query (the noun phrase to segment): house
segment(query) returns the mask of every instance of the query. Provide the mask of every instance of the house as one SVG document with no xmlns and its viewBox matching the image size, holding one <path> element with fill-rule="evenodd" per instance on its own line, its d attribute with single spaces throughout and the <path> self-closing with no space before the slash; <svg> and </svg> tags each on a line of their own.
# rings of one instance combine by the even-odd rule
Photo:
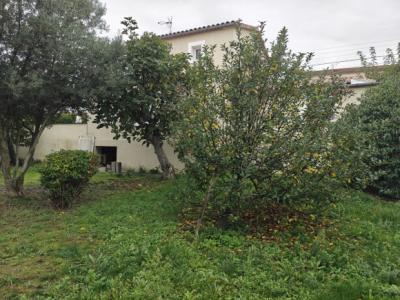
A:
<svg viewBox="0 0 400 300">
<path fill-rule="evenodd" d="M 46 129 L 43 133 L 38 144 L 34 158 L 38 160 L 42 160 L 50 153 L 63 149 L 78 149 L 94 151 L 101 155 L 103 164 L 106 165 L 116 161 L 121 162 L 124 169 L 131 168 L 137 169 L 141 167 L 148 169 L 157 168 L 159 164 L 153 149 L 145 146 L 138 142 L 134 142 L 128 143 L 125 139 L 114 140 L 111 130 L 105 128 L 97 129 L 97 124 L 89 122 L 86 124 L 56 124 Z M 214 58 L 217 65 L 221 63 L 223 54 L 219 46 L 228 42 L 236 39 L 236 28 L 239 21 L 231 21 L 222 23 L 190 29 L 162 35 L 161 36 L 164 40 L 171 44 L 173 53 L 189 53 L 193 62 L 199 57 L 202 47 L 206 45 L 217 45 Z M 332 74 L 336 74 L 341 76 L 352 90 L 353 94 L 344 104 L 355 103 L 360 95 L 370 86 L 376 84 L 374 81 L 365 79 L 362 68 L 348 68 L 327 71 Z M 165 151 L 170 161 L 175 167 L 179 168 L 183 167 L 177 158 L 172 148 L 166 144 Z M 242 33 L 248 34 L 258 28 L 256 27 L 241 23 Z M 318 70 L 314 75 L 318 75 Z"/>
<path fill-rule="evenodd" d="M 148 169 L 157 168 L 159 164 L 152 147 L 147 147 L 138 142 L 134 142 L 128 143 L 125 139 L 114 140 L 111 130 L 105 128 L 97 129 L 97 124 L 89 122 L 86 124 L 56 124 L 46 129 L 43 133 L 36 149 L 34 159 L 38 160 L 42 160 L 50 153 L 63 149 L 78 149 L 94 151 L 101 155 L 102 161 L 105 165 L 115 161 L 121 162 L 124 169 L 131 168 L 137 169 L 141 167 Z M 236 39 L 236 28 L 239 21 L 227 21 L 229 22 L 220 23 L 162 35 L 161 38 L 171 44 L 173 53 L 185 52 L 190 54 L 192 61 L 195 61 L 201 53 L 201 48 L 205 45 L 216 45 L 215 56 L 215 64 L 222 62 L 222 52 L 219 47 L 223 44 Z M 182 165 L 177 158 L 172 148 L 166 144 L 165 151 L 171 163 L 178 168 L 182 168 Z M 256 30 L 256 27 L 241 23 L 241 26 L 243 34 L 248 34 L 252 31 Z"/>
<path fill-rule="evenodd" d="M 171 44 L 172 48 L 172 53 L 189 53 L 193 62 L 200 56 L 201 50 L 204 45 L 221 45 L 237 39 L 237 30 L 238 21 L 227 21 L 229 22 L 220 23 L 176 32 L 168 34 L 160 35 L 163 39 Z M 257 27 L 241 23 L 240 24 L 241 30 L 243 35 L 246 35 L 257 30 Z M 220 47 L 216 47 L 214 54 L 215 64 L 221 64 L 223 57 L 223 53 Z"/>
<path fill-rule="evenodd" d="M 365 67 L 352 67 L 350 68 L 345 68 L 333 69 L 325 71 L 315 71 L 313 75 L 318 76 L 322 72 L 327 72 L 328 75 L 335 75 L 341 77 L 344 81 L 349 89 L 350 89 L 351 93 L 345 100 L 343 104 L 343 107 L 349 104 L 357 104 L 361 95 L 369 88 L 377 84 L 375 80 L 368 79 L 365 75 Z"/>
</svg>

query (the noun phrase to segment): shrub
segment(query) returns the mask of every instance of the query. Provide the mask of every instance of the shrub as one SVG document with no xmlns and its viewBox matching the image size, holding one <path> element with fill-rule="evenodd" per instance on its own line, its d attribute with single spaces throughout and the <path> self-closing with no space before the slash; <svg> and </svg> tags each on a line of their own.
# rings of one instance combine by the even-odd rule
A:
<svg viewBox="0 0 400 300">
<path fill-rule="evenodd" d="M 311 57 L 304 54 L 293 54 L 287 47 L 287 32 L 285 28 L 268 50 L 259 32 L 248 36 L 242 36 L 239 28 L 238 39 L 223 47 L 224 54 L 222 66 L 215 66 L 213 58 L 213 48 L 205 48 L 201 57 L 189 74 L 190 87 L 188 96 L 182 101 L 180 110 L 183 114 L 181 120 L 175 125 L 175 146 L 180 158 L 185 164 L 186 170 L 205 194 L 203 208 L 211 208 L 230 221 L 238 222 L 247 208 L 258 213 L 269 204 L 278 202 L 298 206 L 302 203 L 311 204 L 325 204 L 333 195 L 330 180 L 335 174 L 331 155 L 332 143 L 330 137 L 331 121 L 337 111 L 346 92 L 342 82 L 335 78 L 328 80 L 322 77 L 313 81 L 307 65 Z"/>
<path fill-rule="evenodd" d="M 134 168 L 130 168 L 126 170 L 125 175 L 129 177 L 130 176 L 145 175 L 150 172 L 150 171 L 145 168 L 142 166 L 140 166 L 140 167 L 136 169 Z"/>
<path fill-rule="evenodd" d="M 379 84 L 365 92 L 360 99 L 360 104 L 347 107 L 343 117 L 338 121 L 338 125 L 341 129 L 342 136 L 342 140 L 347 140 L 349 151 L 353 157 L 355 162 L 363 166 L 363 179 L 366 183 L 367 189 L 382 196 L 394 198 L 400 198 L 400 118 L 400 64 L 395 64 L 387 67 L 384 71 L 376 73 Z"/>
<path fill-rule="evenodd" d="M 99 162 L 98 156 L 92 153 L 78 150 L 61 150 L 61 151 L 53 153 L 47 156 L 43 165 L 40 169 L 41 179 L 41 185 L 49 191 L 51 200 L 56 208 L 60 208 L 61 209 L 69 207 L 74 199 L 78 198 L 89 181 L 92 176 L 96 173 Z"/>
<path fill-rule="evenodd" d="M 68 112 L 63 112 L 65 113 L 61 113 L 54 121 L 54 124 L 75 124 L 76 122 L 76 114 Z"/>
<path fill-rule="evenodd" d="M 87 124 L 89 117 L 87 113 L 83 112 L 76 113 L 72 112 L 63 112 L 51 123 L 56 124 L 76 124 L 77 122 L 77 117 L 80 117 L 81 121 L 78 123 L 83 124 Z"/>
</svg>

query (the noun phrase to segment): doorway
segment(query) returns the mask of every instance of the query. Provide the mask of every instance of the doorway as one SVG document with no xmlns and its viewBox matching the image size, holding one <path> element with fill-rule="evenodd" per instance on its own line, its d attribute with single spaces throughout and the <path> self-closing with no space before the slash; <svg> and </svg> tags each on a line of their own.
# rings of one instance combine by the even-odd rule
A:
<svg viewBox="0 0 400 300">
<path fill-rule="evenodd" d="M 96 146 L 96 151 L 98 155 L 99 153 L 100 158 L 100 162 L 102 166 L 106 167 L 107 165 L 111 165 L 112 162 L 116 162 L 117 160 L 117 147 L 101 146 Z"/>
</svg>

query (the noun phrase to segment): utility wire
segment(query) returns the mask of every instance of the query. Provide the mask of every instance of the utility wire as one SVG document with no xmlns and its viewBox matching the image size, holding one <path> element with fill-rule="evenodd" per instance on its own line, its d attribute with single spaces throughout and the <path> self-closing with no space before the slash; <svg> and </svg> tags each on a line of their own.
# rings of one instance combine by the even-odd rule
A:
<svg viewBox="0 0 400 300">
<path fill-rule="evenodd" d="M 359 51 L 369 52 L 370 47 L 356 47 L 358 48 L 344 49 L 340 51 L 321 52 L 315 51 L 317 52 L 313 52 L 314 56 L 326 57 L 327 56 L 332 56 L 332 54 L 335 54 L 340 56 L 345 55 L 348 53 L 356 53 Z M 386 49 L 390 48 L 395 50 L 397 46 L 396 44 L 387 44 L 375 47 L 376 51 L 386 51 Z"/>
<path fill-rule="evenodd" d="M 311 64 L 312 67 L 317 66 L 330 64 L 334 64 L 338 63 L 347 62 L 359 61 L 361 59 L 357 58 L 359 59 L 351 59 L 336 61 L 327 62 L 325 63 Z M 386 56 L 382 55 L 380 56 L 376 56 L 376 58 L 382 58 Z"/>
<path fill-rule="evenodd" d="M 324 62 L 324 61 L 329 59 L 332 60 L 332 59 L 339 60 L 355 57 L 359 57 L 358 52 L 359 51 L 365 53 L 364 49 L 358 49 L 357 51 L 355 50 L 351 52 L 345 54 L 335 55 L 331 55 L 327 56 L 323 55 L 320 55 L 316 53 L 313 58 L 313 61 L 316 63 Z M 386 50 L 391 47 L 387 47 L 389 48 L 375 48 L 377 54 L 384 53 L 386 53 Z M 368 52 L 366 52 L 366 56 L 368 56 Z"/>
<path fill-rule="evenodd" d="M 349 56 L 352 57 L 356 56 L 359 57 L 358 53 L 354 51 L 354 52 L 347 54 L 339 55 L 327 56 L 323 56 L 315 55 L 313 58 L 316 60 L 321 61 L 319 60 L 334 59 L 342 59 L 349 57 Z M 378 52 L 382 52 L 380 51 L 375 51 Z"/>
<path fill-rule="evenodd" d="M 367 42 L 358 43 L 350 44 L 343 44 L 339 46 L 336 46 L 324 48 L 316 49 L 312 51 L 306 51 L 309 52 L 323 52 L 328 51 L 334 49 L 343 48 L 347 48 L 362 45 L 373 45 L 385 43 L 396 43 L 400 42 L 400 37 L 396 40 L 387 40 L 383 41 Z"/>
</svg>

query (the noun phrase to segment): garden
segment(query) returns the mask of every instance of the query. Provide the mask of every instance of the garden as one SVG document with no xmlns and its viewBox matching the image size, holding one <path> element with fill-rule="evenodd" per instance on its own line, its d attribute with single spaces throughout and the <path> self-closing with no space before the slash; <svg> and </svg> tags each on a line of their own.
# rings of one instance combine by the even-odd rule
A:
<svg viewBox="0 0 400 300">
<path fill-rule="evenodd" d="M 259 236 L 236 230 L 224 230 L 212 225 L 201 231 L 197 240 L 187 228 L 187 220 L 182 215 L 182 203 L 176 200 L 182 179 L 162 181 L 159 176 L 146 174 L 119 177 L 101 172 L 93 177 L 81 200 L 68 210 L 54 210 L 50 202 L 37 191 L 39 187 L 39 175 L 35 169 L 28 173 L 26 196 L 11 201 L 1 194 L 0 211 L 0 298 L 5 299 L 187 299 L 262 299 L 268 298 L 291 299 L 397 299 L 400 295 L 399 247 L 400 203 L 390 202 L 360 192 L 343 189 L 338 194 L 338 201 L 324 212 L 323 227 L 307 228 L 306 220 L 294 223 L 289 219 L 283 220 L 291 230 L 264 230 Z"/>
<path fill-rule="evenodd" d="M 215 59 L 215 45 L 204 45 L 196 62 L 191 63 L 188 54 L 171 54 L 171 46 L 154 33 L 139 34 L 137 21 L 129 16 L 123 20 L 121 36 L 109 39 L 97 34 L 106 28 L 103 5 L 96 0 L 16 1 L 6 0 L 0 22 L 0 249 L 0 298 L 9 299 L 391 299 L 400 298 L 400 156 L 399 124 L 400 106 L 400 46 L 396 54 L 388 48 L 384 66 L 376 67 L 377 58 L 373 47 L 369 56 L 359 53 L 366 75 L 377 83 L 360 97 L 357 104 L 343 105 L 350 93 L 341 77 L 327 72 L 314 73 L 310 65 L 313 53 L 295 53 L 288 48 L 288 31 L 284 27 L 272 43 L 264 38 L 264 23 L 251 33 L 243 34 L 239 21 L 234 40 L 221 46 L 223 58 L 219 64 Z M 126 170 L 121 174 L 99 172 L 99 156 L 88 150 L 55 150 L 41 162 L 35 161 L 35 151 L 43 131 L 67 116 L 85 116 L 85 121 L 110 129 L 116 139 L 140 142 L 154 154 L 159 164 L 158 170 Z M 171 163 L 164 150 L 165 143 L 172 145 L 184 168 L 178 170 Z"/>
</svg>

